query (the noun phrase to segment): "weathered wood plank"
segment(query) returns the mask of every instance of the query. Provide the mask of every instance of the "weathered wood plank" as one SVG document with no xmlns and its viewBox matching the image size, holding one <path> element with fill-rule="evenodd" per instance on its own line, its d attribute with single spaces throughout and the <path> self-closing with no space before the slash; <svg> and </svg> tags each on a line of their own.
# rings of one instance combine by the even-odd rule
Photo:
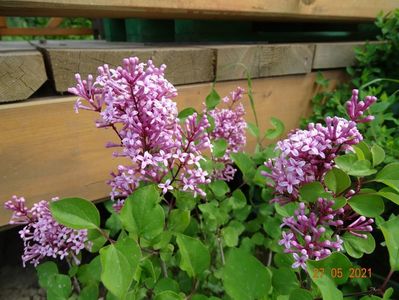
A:
<svg viewBox="0 0 399 300">
<path fill-rule="evenodd" d="M 140 44 L 120 43 L 114 44 L 101 42 L 99 43 L 90 43 L 91 47 L 85 48 L 69 48 L 67 43 L 64 47 L 57 45 L 37 45 L 45 52 L 52 74 L 55 88 L 58 92 L 62 92 L 66 91 L 68 87 L 74 85 L 74 74 L 79 72 L 83 76 L 90 74 L 96 74 L 98 65 L 107 64 L 113 67 L 121 64 L 123 58 L 132 56 L 136 56 L 142 61 L 146 61 L 151 58 L 156 65 L 166 64 L 168 67 L 166 71 L 166 75 L 172 83 L 176 85 L 201 82 L 208 82 L 214 80 L 214 72 L 213 67 L 214 55 L 213 50 L 205 48 L 183 47 L 144 47 Z"/>
<path fill-rule="evenodd" d="M 259 77 L 290 74 L 296 74 L 309 73 L 311 70 L 314 51 L 314 45 L 308 44 L 283 44 L 281 45 L 261 45 L 259 53 Z"/>
<path fill-rule="evenodd" d="M 17 15 L 22 16 L 58 16 L 117 17 L 170 18 L 214 19 L 218 18 L 227 19 L 249 19 L 253 20 L 278 19 L 333 20 L 372 21 L 380 11 L 389 12 L 399 6 L 399 0 L 360 1 L 356 0 L 337 1 L 323 0 L 270 0 L 266 1 L 262 0 L 231 1 L 223 0 L 171 0 L 167 1 L 161 0 L 100 0 L 94 1 L 84 0 L 3 0 L 0 3 L 0 15 L 11 16 Z"/>
<path fill-rule="evenodd" d="M 354 48 L 365 43 L 357 42 L 347 42 L 345 43 L 320 43 L 316 44 L 315 48 L 315 52 L 312 69 L 323 69 L 344 67 L 351 66 L 355 63 L 355 57 Z"/>
<path fill-rule="evenodd" d="M 242 79 L 247 77 L 247 70 L 252 78 L 266 77 L 271 76 L 309 73 L 311 69 L 314 51 L 314 45 L 310 44 L 268 44 L 264 45 L 225 45 L 212 47 L 216 50 L 217 56 L 216 75 L 216 79 L 221 81 L 225 80 Z"/>
<path fill-rule="evenodd" d="M 216 52 L 216 80 L 221 81 L 226 80 L 243 79 L 247 77 L 247 71 L 251 77 L 251 78 L 255 78 L 259 77 L 259 49 L 260 49 L 258 45 L 222 45 L 218 46 L 213 46 Z"/>
<path fill-rule="evenodd" d="M 27 99 L 29 97 L 40 88 L 47 78 L 44 62 L 41 53 L 27 44 L 13 43 L 7 47 L 2 47 L 3 43 L 0 43 L 0 103 Z M 22 46 L 18 48 L 18 44 Z"/>
<path fill-rule="evenodd" d="M 25 195 L 30 204 L 41 199 L 49 199 L 53 196 L 67 197 L 76 196 L 96 200 L 106 197 L 110 190 L 106 184 L 110 171 L 115 169 L 123 160 L 111 157 L 112 149 L 103 148 L 106 142 L 115 139 L 112 130 L 96 129 L 93 123 L 97 116 L 93 113 L 84 111 L 77 115 L 73 111 L 74 97 L 59 97 L 0 106 L 0 130 L 2 134 L 2 142 L 0 146 L 0 165 L 2 169 L 0 184 L 0 226 L 6 224 L 10 214 L 4 210 L 2 204 L 13 195 Z M 315 72 L 305 75 L 287 76 L 253 80 L 254 98 L 262 132 L 269 127 L 269 118 L 274 116 L 283 120 L 288 130 L 296 127 L 301 117 L 308 112 L 310 100 L 314 91 Z M 211 87 L 210 83 L 178 87 L 179 94 L 177 102 L 180 109 L 190 106 L 200 108 Z M 226 95 L 238 86 L 246 87 L 246 80 L 217 83 L 216 87 L 220 95 Z M 333 81 L 342 80 L 344 73 L 340 71 L 324 72 L 325 76 Z M 246 97 L 244 103 L 249 121 L 253 122 L 249 101 Z M 248 135 L 248 150 L 252 151 L 254 147 L 254 139 Z"/>
</svg>

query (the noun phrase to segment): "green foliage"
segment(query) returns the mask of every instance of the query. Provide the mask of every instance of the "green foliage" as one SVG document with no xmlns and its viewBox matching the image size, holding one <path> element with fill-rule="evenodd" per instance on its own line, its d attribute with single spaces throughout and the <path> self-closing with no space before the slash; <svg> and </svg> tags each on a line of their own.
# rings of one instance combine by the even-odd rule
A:
<svg viewBox="0 0 399 300">
<path fill-rule="evenodd" d="M 315 80 L 318 87 L 318 93 L 312 98 L 313 115 L 302 122 L 302 126 L 310 122 L 322 122 L 326 116 L 345 116 L 345 102 L 350 98 L 352 88 L 356 88 L 360 90 L 360 96 L 375 95 L 380 101 L 371 108 L 371 114 L 375 116 L 375 120 L 368 124 L 364 124 L 362 128 L 362 132 L 366 139 L 376 144 L 385 150 L 386 154 L 385 161 L 390 162 L 399 159 L 399 129 L 398 125 L 399 103 L 399 34 L 399 11 L 398 9 L 385 16 L 380 14 L 375 23 L 380 31 L 380 35 L 376 38 L 381 42 L 375 43 L 368 43 L 364 46 L 355 49 L 355 55 L 356 61 L 355 66 L 347 68 L 347 72 L 351 79 L 350 84 L 343 84 L 339 86 L 334 90 L 329 90 L 330 82 L 320 72 Z"/>
<path fill-rule="evenodd" d="M 137 244 L 129 238 L 126 238 L 108 246 L 100 250 L 101 265 L 102 271 L 101 276 L 101 280 L 104 285 L 109 291 L 120 299 L 124 299 L 134 278 L 135 273 L 141 256 L 141 252 Z"/>
<path fill-rule="evenodd" d="M 210 93 L 206 98 L 206 105 L 207 109 L 214 109 L 220 102 L 221 98 L 219 94 L 218 94 L 214 88 L 213 87 Z"/>
<path fill-rule="evenodd" d="M 348 203 L 354 211 L 361 215 L 368 217 L 376 217 L 383 213 L 384 209 L 384 203 L 382 198 L 377 195 L 369 194 L 360 194 L 352 197 L 348 202 Z"/>
<path fill-rule="evenodd" d="M 368 140 L 353 146 L 354 151 L 334 158 L 336 165 L 314 182 L 303 183 L 299 188 L 299 198 L 286 204 L 271 203 L 275 190 L 269 186 L 270 182 L 262 173 L 271 171 L 263 163 L 277 155 L 273 145 L 263 147 L 262 142 L 266 139 L 274 140 L 284 132 L 284 127 L 280 121 L 272 119 L 273 128 L 261 134 L 257 125 L 249 124 L 248 131 L 257 138 L 257 146 L 254 153 L 237 152 L 230 155 L 242 177 L 229 182 L 214 179 L 200 187 L 207 193 L 205 198 L 175 188 L 164 194 L 157 184 L 141 185 L 126 200 L 119 214 L 114 211 L 110 201 L 104 205 L 110 216 L 101 223 L 96 207 L 89 202 L 77 198 L 65 199 L 51 203 L 51 211 L 60 223 L 78 229 L 87 229 L 93 257 L 88 263 L 86 257 L 67 257 L 71 265 L 68 275 L 59 273 L 57 266 L 53 263 L 44 263 L 38 267 L 39 283 L 47 292 L 49 299 L 88 299 L 127 300 L 156 299 L 161 300 L 178 299 L 211 300 L 225 299 L 250 300 L 305 300 L 318 299 L 337 300 L 346 298 L 348 292 L 359 292 L 364 295 L 375 278 L 359 278 L 349 279 L 350 269 L 356 266 L 348 259 L 353 257 L 355 263 L 366 254 L 371 254 L 380 243 L 375 241 L 371 233 L 352 228 L 361 222 L 357 214 L 375 219 L 384 236 L 390 259 L 392 270 L 399 270 L 398 216 L 393 215 L 386 221 L 385 205 L 399 205 L 399 162 L 387 163 L 384 148 L 374 143 L 370 147 Z M 336 233 L 343 239 L 343 249 L 320 260 L 307 260 L 307 269 L 295 268 L 293 255 L 284 251 L 282 238 L 283 222 L 287 225 L 287 218 L 298 216 L 299 202 L 304 202 L 306 211 L 320 205 L 319 198 L 324 198 L 333 202 L 332 210 L 343 208 L 339 213 L 331 211 L 331 226 L 324 226 L 322 231 L 318 211 L 311 218 L 315 228 L 320 229 L 319 239 L 328 247 L 328 243 L 337 242 Z M 228 146 L 225 139 L 214 141 L 213 157 L 223 157 Z M 205 158 L 200 163 L 207 172 L 211 173 L 225 166 Z M 207 98 L 207 109 L 215 107 L 221 100 L 214 88 Z M 175 183 L 179 180 L 177 167 L 163 175 Z M 179 113 L 179 117 L 183 119 L 195 112 L 191 107 Z M 257 119 L 250 79 L 248 94 Z M 308 237 L 297 235 L 298 243 L 308 242 Z M 335 213 L 344 220 L 341 225 L 333 218 Z M 319 76 L 317 81 L 324 86 L 329 83 Z M 373 297 L 382 296 L 379 289 L 375 291 Z M 77 265 L 74 259 L 83 260 L 82 265 Z M 388 289 L 385 298 L 390 298 Z"/>
<path fill-rule="evenodd" d="M 336 194 L 340 194 L 350 187 L 351 183 L 351 181 L 349 177 L 345 172 L 340 169 L 334 168 L 331 169 L 331 170 L 326 173 L 325 178 L 324 180 L 327 187 Z"/>
<path fill-rule="evenodd" d="M 142 236 L 147 239 L 152 239 L 159 235 L 163 230 L 165 217 L 163 208 L 158 204 L 160 200 L 159 192 L 157 190 L 152 184 L 138 189 L 134 194 L 127 198 L 125 204 L 120 213 L 120 218 L 125 229 L 129 232 L 138 236 Z"/>
<path fill-rule="evenodd" d="M 344 247 L 348 255 L 349 255 L 354 258 L 360 258 L 365 254 L 369 254 L 373 252 L 376 246 L 374 238 L 370 233 L 367 233 L 367 238 L 364 238 L 358 237 L 348 233 L 345 233 L 343 236 L 344 243 Z"/>
<path fill-rule="evenodd" d="M 7 27 L 32 28 L 39 28 L 46 27 L 50 19 L 49 17 L 7 17 Z M 94 37 L 90 35 L 82 36 L 75 35 L 61 36 L 37 36 L 25 35 L 23 36 L 1 36 L 0 40 L 6 41 L 29 40 L 41 40 L 45 39 L 60 40 L 93 40 Z M 65 18 L 62 22 L 59 27 L 62 28 L 92 28 L 92 20 L 87 18 L 77 17 L 73 18 Z"/>
<path fill-rule="evenodd" d="M 394 216 L 393 218 L 379 225 L 380 228 L 384 236 L 388 250 L 389 254 L 389 259 L 392 270 L 399 271 L 399 234 L 398 236 L 399 228 L 399 216 Z"/>
<path fill-rule="evenodd" d="M 97 229 L 100 225 L 100 216 L 98 211 L 94 204 L 90 201 L 79 198 L 67 198 L 56 201 L 50 203 L 50 209 L 53 216 L 59 223 L 71 228 L 78 229 Z"/>
<path fill-rule="evenodd" d="M 205 271 L 209 267 L 210 261 L 210 255 L 208 250 L 204 244 L 199 240 L 185 235 L 179 234 L 176 239 L 177 244 L 179 249 L 181 258 L 180 263 L 180 268 L 185 271 L 190 277 L 194 277 L 199 275 Z"/>
<path fill-rule="evenodd" d="M 259 261 L 256 258 L 244 251 L 239 249 L 231 249 L 228 254 L 226 264 L 223 269 L 222 274 L 224 287 L 227 293 L 232 299 L 243 300 L 259 299 L 267 295 L 271 287 L 271 276 L 267 268 Z"/>
</svg>

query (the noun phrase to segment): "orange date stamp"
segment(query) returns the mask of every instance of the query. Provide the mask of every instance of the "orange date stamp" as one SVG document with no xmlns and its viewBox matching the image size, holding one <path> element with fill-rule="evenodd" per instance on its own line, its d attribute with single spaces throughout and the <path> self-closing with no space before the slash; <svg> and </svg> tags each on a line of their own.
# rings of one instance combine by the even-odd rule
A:
<svg viewBox="0 0 399 300">
<path fill-rule="evenodd" d="M 312 276 L 315 280 L 316 279 L 323 277 L 323 276 L 328 274 L 331 278 L 341 278 L 346 277 L 347 274 L 349 278 L 370 278 L 372 275 L 372 269 L 370 268 L 364 268 L 356 267 L 354 268 L 349 268 L 349 270 L 341 268 L 332 268 L 328 269 L 322 268 L 315 268 L 314 267 Z"/>
</svg>

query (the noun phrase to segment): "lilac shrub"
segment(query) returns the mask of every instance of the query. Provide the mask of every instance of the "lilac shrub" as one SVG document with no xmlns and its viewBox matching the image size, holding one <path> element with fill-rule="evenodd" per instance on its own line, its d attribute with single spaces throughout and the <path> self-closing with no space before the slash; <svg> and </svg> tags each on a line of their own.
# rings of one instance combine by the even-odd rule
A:
<svg viewBox="0 0 399 300">
<path fill-rule="evenodd" d="M 309 124 L 307 130 L 297 130 L 290 133 L 287 138 L 277 143 L 276 150 L 281 154 L 277 157 L 269 160 L 264 164 L 270 169 L 270 173 L 264 172 L 263 174 L 273 180 L 271 184 L 275 189 L 275 197 L 273 201 L 283 205 L 292 202 L 299 201 L 300 188 L 305 184 L 317 181 L 322 183 L 326 189 L 324 182 L 324 178 L 327 172 L 335 166 L 335 158 L 340 154 L 352 151 L 352 146 L 357 145 L 363 138 L 357 127 L 357 123 L 362 123 L 372 121 L 374 116 L 364 116 L 367 110 L 377 99 L 372 96 L 367 96 L 364 102 L 358 100 L 358 90 L 353 90 L 352 97 L 347 103 L 347 110 L 350 120 L 336 117 L 326 117 L 326 127 L 319 123 L 315 124 Z M 301 267 L 306 270 L 306 259 L 320 260 L 328 256 L 334 251 L 341 251 L 343 242 L 341 236 L 345 231 L 356 236 L 366 238 L 365 232 L 371 232 L 374 219 L 358 215 L 347 205 L 338 209 L 333 208 L 335 201 L 318 197 L 317 202 L 308 204 L 301 202 L 294 215 L 283 219 L 282 227 L 287 227 L 288 231 L 284 233 L 279 245 L 284 245 L 286 253 L 292 253 L 295 260 L 294 268 Z M 345 196 L 349 199 L 358 193 L 352 190 L 348 190 Z M 327 229 L 334 229 L 333 234 L 329 236 L 325 234 Z"/>
<path fill-rule="evenodd" d="M 41 260 L 47 257 L 64 259 L 66 257 L 73 259 L 76 264 L 79 264 L 78 254 L 87 246 L 90 247 L 87 236 L 87 230 L 76 230 L 68 228 L 55 221 L 49 209 L 48 201 L 43 200 L 35 204 L 29 209 L 26 205 L 26 200 L 22 197 L 13 196 L 12 199 L 5 203 L 5 208 L 12 211 L 13 214 L 9 223 L 13 225 L 25 225 L 19 232 L 20 236 L 24 243 L 24 253 L 22 256 L 22 260 L 24 267 L 28 262 L 37 267 Z M 59 199 L 54 197 L 51 201 L 56 201 Z"/>
<path fill-rule="evenodd" d="M 192 113 L 181 124 L 176 104 L 172 99 L 177 96 L 176 88 L 164 78 L 165 64 L 158 68 L 154 66 L 151 60 L 141 64 L 137 58 L 128 58 L 123 60 L 123 66 L 112 70 L 106 65 L 98 68 L 98 76 L 95 81 L 91 75 L 87 80 L 82 80 L 79 74 L 76 75 L 77 86 L 68 90 L 79 97 L 75 106 L 76 112 L 80 109 L 90 110 L 98 113 L 97 128 L 112 128 L 119 138 L 119 142 L 111 142 L 106 146 L 120 148 L 113 156 L 129 158 L 131 164 L 118 166 L 117 172 L 112 173 L 112 178 L 108 183 L 112 188 L 111 197 L 115 202 L 116 211 L 121 209 L 124 199 L 134 192 L 142 182 L 155 183 L 162 189 L 163 193 L 177 189 L 205 197 L 206 194 L 201 186 L 210 183 L 211 178 L 231 180 L 235 172 L 229 154 L 242 150 L 246 142 L 245 131 L 244 109 L 240 101 L 245 90 L 239 88 L 223 101 L 229 106 L 224 109 L 205 109 L 203 114 Z M 210 174 L 200 166 L 204 158 L 204 152 L 212 150 L 212 140 L 225 139 L 228 145 L 223 157 L 214 160 L 225 164 L 222 170 L 214 170 L 214 174 Z M 209 115 L 215 122 L 214 130 L 210 130 Z"/>
<path fill-rule="evenodd" d="M 25 246 L 23 264 L 30 262 L 38 267 L 39 282 L 47 292 L 48 299 L 234 299 L 326 299 L 343 300 L 345 296 L 377 295 L 389 299 L 391 290 L 387 288 L 393 272 L 399 269 L 397 254 L 399 217 L 392 215 L 386 222 L 381 216 L 385 209 L 382 197 L 397 203 L 399 196 L 399 165 L 395 163 L 383 166 L 385 151 L 377 145 L 367 146 L 357 124 L 373 121 L 367 111 L 377 98 L 370 96 L 359 102 L 359 93 L 355 89 L 347 106 L 348 118 L 327 117 L 324 124 L 309 124 L 306 130 L 295 130 L 276 144 L 264 147 L 261 141 L 277 139 L 284 131 L 282 122 L 274 118 L 270 121 L 275 128 L 269 129 L 261 136 L 253 98 L 251 80 L 248 81 L 248 97 L 255 116 L 256 124 L 248 124 L 249 132 L 256 137 L 257 145 L 253 154 L 245 153 L 246 133 L 245 111 L 243 106 L 244 90 L 239 87 L 222 100 L 213 88 L 199 112 L 191 107 L 178 112 L 175 100 L 177 90 L 164 76 L 165 66 L 157 67 L 150 61 L 141 64 L 137 58 L 126 58 L 122 65 L 113 69 L 105 65 L 99 68 L 97 77 L 90 76 L 85 80 L 76 74 L 77 85 L 68 91 L 78 96 L 75 109 L 91 111 L 97 113 L 96 127 L 115 131 L 115 140 L 106 144 L 123 163 L 116 167 L 109 180 L 111 201 L 107 201 L 108 219 L 101 220 L 99 211 L 92 202 L 78 198 L 39 202 L 29 209 L 25 204 L 25 198 L 15 197 L 4 206 L 14 212 L 10 223 L 24 226 L 19 232 Z M 350 281 L 348 271 L 354 266 L 348 257 L 357 259 L 373 252 L 376 246 L 373 236 L 374 221 L 384 234 L 392 268 L 381 287 L 375 289 L 368 282 Z M 71 268 L 67 275 L 59 273 L 53 262 L 42 262 L 49 258 L 67 258 Z M 93 254 L 86 256 L 82 250 L 86 247 Z M 344 295 L 341 289 L 352 293 Z"/>
</svg>

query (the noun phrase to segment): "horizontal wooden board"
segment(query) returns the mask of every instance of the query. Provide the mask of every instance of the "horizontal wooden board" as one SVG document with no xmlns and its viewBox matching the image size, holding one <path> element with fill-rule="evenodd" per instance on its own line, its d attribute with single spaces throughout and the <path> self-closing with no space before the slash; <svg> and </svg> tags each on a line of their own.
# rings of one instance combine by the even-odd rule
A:
<svg viewBox="0 0 399 300">
<path fill-rule="evenodd" d="M 188 46 L 176 46 L 172 47 L 163 45 L 156 45 L 147 46 L 137 43 L 106 43 L 102 42 L 96 43 L 87 43 L 86 49 L 77 43 L 73 44 L 60 42 L 47 44 L 36 44 L 45 54 L 52 73 L 52 79 L 58 92 L 63 92 L 74 83 L 74 73 L 81 73 L 83 77 L 89 74 L 95 74 L 98 66 L 106 63 L 112 66 L 120 65 L 123 57 L 136 56 L 143 61 L 152 59 L 155 65 L 167 64 L 166 75 L 171 82 L 178 85 L 213 81 L 215 77 L 219 81 L 241 79 L 246 78 L 246 68 L 252 78 L 266 77 L 279 75 L 302 74 L 310 72 L 314 53 L 314 45 L 310 44 L 245 45 L 229 45 L 217 46 L 205 45 L 192 47 Z"/>
<path fill-rule="evenodd" d="M 166 75 L 171 82 L 176 85 L 183 84 L 203 82 L 208 82 L 214 80 L 214 54 L 213 49 L 189 47 L 145 47 L 128 44 L 123 45 L 119 43 L 112 48 L 106 47 L 107 43 L 101 43 L 94 47 L 82 48 L 54 47 L 51 45 L 38 45 L 44 51 L 48 63 L 51 69 L 52 77 L 56 91 L 61 92 L 65 91 L 75 83 L 74 74 L 79 72 L 84 78 L 89 74 L 96 75 L 98 66 L 108 63 L 112 68 L 121 64 L 124 57 L 136 56 L 142 61 L 146 61 L 151 58 L 156 66 L 166 64 L 168 67 L 166 71 Z"/>
<path fill-rule="evenodd" d="M 95 128 L 94 122 L 96 114 L 85 111 L 75 114 L 73 110 L 74 97 L 59 97 L 0 106 L 0 131 L 2 135 L 2 142 L 0 146 L 0 165 L 2 169 L 0 184 L 0 203 L 3 203 L 13 195 L 25 195 L 29 204 L 42 199 L 49 199 L 54 196 L 66 197 L 75 196 L 96 200 L 106 197 L 110 190 L 106 184 L 110 171 L 115 169 L 123 160 L 111 157 L 112 150 L 104 148 L 106 141 L 115 140 L 113 131 Z M 277 117 L 284 121 L 287 130 L 295 128 L 301 119 L 309 111 L 309 102 L 314 92 L 314 83 L 316 72 L 305 75 L 297 75 L 253 80 L 253 91 L 256 108 L 262 132 L 268 128 L 270 117 Z M 211 83 L 179 86 L 177 102 L 180 109 L 191 106 L 200 109 L 204 100 L 211 88 Z M 246 88 L 247 82 L 243 80 L 217 83 L 216 88 L 222 97 L 239 86 Z M 323 74 L 334 82 L 344 79 L 343 72 L 331 71 Z M 244 97 L 244 102 L 248 121 L 254 122 L 248 98 Z M 10 215 L 0 205 L 0 225 L 5 225 Z M 255 144 L 254 139 L 248 135 L 247 151 L 253 151 Z"/>
<path fill-rule="evenodd" d="M 46 16 L 117 17 L 164 18 L 217 19 L 249 19 L 254 20 L 277 19 L 285 19 L 324 20 L 329 21 L 333 20 L 372 21 L 380 11 L 389 12 L 399 6 L 399 0 L 360 1 L 356 0 L 335 1 L 325 0 L 271 0 L 267 1 L 261 0 L 248 0 L 244 1 L 236 0 L 231 1 L 225 0 L 171 0 L 167 1 L 163 0 L 100 0 L 94 1 L 86 0 L 3 0 L 0 3 L 0 15 L 9 16 Z"/>
<path fill-rule="evenodd" d="M 228 80 L 242 79 L 247 78 L 247 71 L 252 78 L 266 77 L 280 75 L 300 74 L 309 73 L 311 70 L 314 51 L 314 45 L 310 44 L 276 44 L 274 45 L 222 45 L 213 47 L 216 51 L 216 79 L 221 81 Z"/>
<path fill-rule="evenodd" d="M 0 50 L 0 103 L 27 99 L 40 88 L 47 79 L 47 76 L 43 58 L 40 52 L 36 50 L 18 51 L 12 51 L 12 46 L 7 49 Z"/>
<path fill-rule="evenodd" d="M 318 43 L 315 45 L 315 49 L 312 69 L 321 69 L 342 68 L 354 65 L 355 61 L 355 48 L 358 47 L 364 46 L 366 42 L 358 41 L 356 42 L 349 42 L 327 43 Z M 374 42 L 374 40 L 371 44 L 380 43 L 382 42 Z"/>
<path fill-rule="evenodd" d="M 354 48 L 361 44 L 358 42 L 351 42 L 347 43 L 321 43 L 316 45 L 314 58 L 313 63 L 313 69 L 322 69 L 342 67 L 352 66 L 355 61 L 355 57 Z"/>
</svg>

